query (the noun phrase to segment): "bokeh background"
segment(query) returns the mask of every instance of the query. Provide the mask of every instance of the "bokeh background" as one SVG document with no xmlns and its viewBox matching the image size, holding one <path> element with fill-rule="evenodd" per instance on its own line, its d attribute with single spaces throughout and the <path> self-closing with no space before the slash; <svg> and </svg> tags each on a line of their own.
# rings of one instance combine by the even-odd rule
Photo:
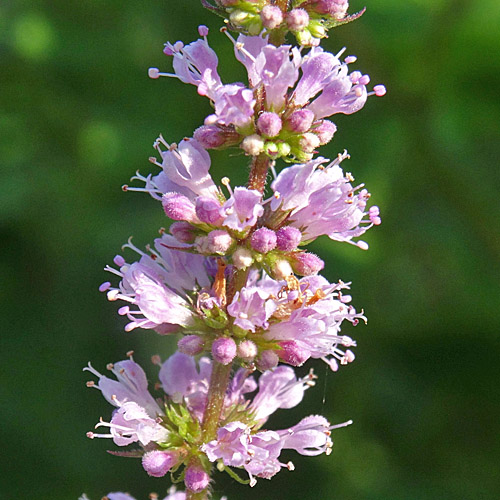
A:
<svg viewBox="0 0 500 500">
<path fill-rule="evenodd" d="M 334 375 L 317 363 L 319 382 L 300 407 L 274 415 L 270 427 L 288 426 L 309 413 L 323 413 L 334 423 L 352 418 L 356 425 L 334 432 L 335 448 L 331 457 L 293 457 L 297 471 L 281 473 L 270 482 L 263 480 L 252 490 L 218 474 L 216 494 L 228 493 L 230 499 L 403 500 L 458 499 L 500 499 L 499 448 L 499 296 L 500 4 L 497 0 L 369 0 L 364 18 L 334 31 L 324 47 L 335 52 L 345 45 L 359 57 L 357 67 L 389 87 L 384 99 L 371 98 L 361 113 L 334 118 L 340 131 L 322 154 L 333 156 L 347 147 L 353 159 L 343 165 L 370 189 L 383 214 L 383 225 L 368 233 L 369 252 L 323 239 L 313 249 L 327 260 L 327 278 L 351 281 L 354 304 L 368 314 L 369 324 L 345 331 L 358 339 L 357 361 Z M 111 409 L 98 393 L 84 387 L 89 375 L 80 371 L 90 359 L 98 369 L 134 350 L 154 381 L 157 372 L 148 357 L 156 352 L 165 357 L 175 348 L 175 340 L 144 332 L 123 333 L 124 320 L 96 289 L 107 277 L 102 270 L 131 234 L 137 246 L 149 243 L 167 222 L 156 202 L 140 193 L 123 193 L 120 188 L 137 170 L 150 173 L 151 144 L 160 132 L 171 142 L 190 135 L 209 111 L 208 102 L 176 80 L 148 80 L 147 67 L 170 68 L 161 46 L 166 40 L 194 40 L 200 22 L 212 27 L 211 44 L 219 53 L 224 81 L 242 80 L 245 72 L 233 61 L 231 43 L 217 31 L 221 20 L 204 11 L 197 0 L 86 0 L 69 2 L 60 0 L 4 0 L 0 5 L 0 223 L 2 258 L 0 266 L 2 447 L 1 499 L 75 500 L 83 491 L 93 500 L 110 491 L 125 490 L 144 500 L 151 490 L 165 495 L 169 481 L 148 479 L 136 460 L 115 458 L 104 452 L 114 444 L 84 437 L 101 415 L 108 418 Z M 213 155 L 213 177 L 229 174 L 234 184 L 245 180 L 245 158 L 218 153 Z M 352 0 L 351 12 L 364 7 L 365 1 Z"/>
</svg>

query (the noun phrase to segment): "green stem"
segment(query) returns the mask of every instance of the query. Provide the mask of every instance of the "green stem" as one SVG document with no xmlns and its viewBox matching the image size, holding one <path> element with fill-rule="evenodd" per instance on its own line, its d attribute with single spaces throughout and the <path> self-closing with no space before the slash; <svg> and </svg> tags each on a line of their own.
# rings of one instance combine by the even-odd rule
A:
<svg viewBox="0 0 500 500">
<path fill-rule="evenodd" d="M 266 155 L 262 154 L 256 157 L 253 157 L 251 165 L 251 169 L 248 184 L 248 189 L 254 189 L 258 191 L 262 194 L 265 188 L 268 171 L 271 161 Z"/>
<path fill-rule="evenodd" d="M 213 360 L 213 365 L 206 407 L 203 419 L 202 428 L 202 439 L 204 443 L 212 440 L 216 438 L 216 434 L 220 420 L 225 396 L 228 385 L 232 364 L 224 365 Z"/>
<path fill-rule="evenodd" d="M 212 440 L 216 439 L 217 431 L 220 422 L 225 396 L 227 390 L 232 364 L 224 365 L 213 360 L 208 396 L 202 424 L 202 442 L 206 443 Z M 186 500 L 208 500 L 210 490 L 206 489 L 201 492 L 195 493 L 189 490 L 186 491 Z"/>
</svg>

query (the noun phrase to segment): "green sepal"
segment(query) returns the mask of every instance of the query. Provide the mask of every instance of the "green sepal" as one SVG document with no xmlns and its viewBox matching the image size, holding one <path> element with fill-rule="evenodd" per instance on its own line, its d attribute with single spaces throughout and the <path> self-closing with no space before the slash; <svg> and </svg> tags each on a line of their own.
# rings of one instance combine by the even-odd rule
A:
<svg viewBox="0 0 500 500">
<path fill-rule="evenodd" d="M 204 316 L 203 320 L 208 327 L 218 330 L 223 329 L 228 325 L 228 318 L 226 312 L 221 309 L 216 305 L 211 309 L 203 309 Z"/>
</svg>

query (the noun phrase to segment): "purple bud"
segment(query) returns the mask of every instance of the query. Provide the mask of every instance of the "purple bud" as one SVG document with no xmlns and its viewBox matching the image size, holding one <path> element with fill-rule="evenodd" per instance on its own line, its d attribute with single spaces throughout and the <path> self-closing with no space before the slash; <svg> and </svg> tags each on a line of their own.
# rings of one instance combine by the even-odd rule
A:
<svg viewBox="0 0 500 500">
<path fill-rule="evenodd" d="M 199 220 L 205 223 L 213 225 L 218 225 L 218 223 L 222 222 L 222 218 L 220 214 L 221 205 L 213 198 L 200 196 L 196 200 L 196 215 L 198 216 Z"/>
<path fill-rule="evenodd" d="M 192 225 L 187 222 L 179 221 L 180 222 L 175 222 L 170 225 L 169 231 L 179 242 L 184 243 L 193 243 L 195 239 L 195 229 Z"/>
<path fill-rule="evenodd" d="M 177 193 L 169 192 L 171 193 L 165 193 L 162 197 L 162 205 L 167 216 L 172 219 L 178 221 L 199 222 L 196 216 L 195 207 L 193 203 L 185 196 Z"/>
<path fill-rule="evenodd" d="M 277 6 L 271 5 L 267 5 L 263 7 L 263 8 L 260 14 L 263 26 L 266 28 L 271 30 L 277 28 L 283 21 L 283 15 L 281 9 Z"/>
<path fill-rule="evenodd" d="M 216 149 L 222 147 L 229 146 L 238 143 L 241 139 L 240 135 L 232 128 L 214 124 L 206 124 L 196 129 L 193 136 L 205 149 Z"/>
<path fill-rule="evenodd" d="M 194 356 L 202 352 L 204 347 L 204 341 L 200 336 L 196 335 L 188 335 L 183 337 L 179 340 L 177 345 L 179 352 L 190 356 Z"/>
<path fill-rule="evenodd" d="M 287 226 L 278 230 L 276 234 L 277 238 L 277 246 L 279 250 L 284 251 L 290 251 L 295 250 L 300 243 L 302 238 L 302 234 L 300 230 L 292 226 Z"/>
<path fill-rule="evenodd" d="M 144 454 L 142 458 L 142 463 L 143 467 L 148 474 L 153 477 L 164 477 L 170 469 L 177 463 L 177 454 L 172 452 L 167 452 L 158 450 L 154 450 Z"/>
<path fill-rule="evenodd" d="M 282 122 L 280 117 L 276 113 L 270 112 L 263 112 L 259 117 L 257 121 L 257 125 L 259 130 L 262 135 L 269 137 L 276 137 L 280 132 L 282 128 Z"/>
<path fill-rule="evenodd" d="M 271 369 L 277 366 L 279 361 L 279 357 L 274 351 L 270 350 L 265 351 L 261 352 L 257 361 L 257 368 L 263 372 Z"/>
<path fill-rule="evenodd" d="M 243 340 L 238 346 L 237 351 L 238 355 L 242 360 L 247 361 L 252 361 L 256 357 L 258 353 L 258 349 L 256 345 L 253 341 L 249 340 Z"/>
<path fill-rule="evenodd" d="M 200 467 L 196 466 L 190 466 L 186 469 L 184 481 L 186 488 L 194 492 L 194 493 L 198 493 L 202 491 L 208 487 L 210 479 L 209 475 Z"/>
<path fill-rule="evenodd" d="M 337 19 L 343 19 L 345 16 L 349 7 L 348 0 L 320 0 L 316 3 L 315 10 L 319 13 L 324 14 L 328 14 L 333 17 Z"/>
<path fill-rule="evenodd" d="M 293 340 L 279 342 L 281 349 L 278 354 L 281 360 L 293 366 L 301 366 L 310 356 L 310 352 L 307 350 L 302 348 Z"/>
<path fill-rule="evenodd" d="M 259 229 L 258 229 L 252 234 L 251 239 L 251 244 L 252 248 L 258 252 L 262 253 L 266 253 L 276 248 L 277 242 L 277 237 L 275 232 L 270 229 L 264 227 Z"/>
<path fill-rule="evenodd" d="M 236 357 L 237 349 L 236 344 L 232 338 L 224 337 L 220 337 L 213 342 L 212 347 L 212 353 L 214 360 L 224 365 L 228 365 Z"/>
<path fill-rule="evenodd" d="M 224 145 L 225 141 L 224 135 L 221 132 L 220 128 L 216 125 L 203 125 L 196 129 L 193 135 L 194 139 L 198 141 L 205 149 L 212 149 L 220 147 Z"/>
<path fill-rule="evenodd" d="M 288 121 L 288 128 L 294 132 L 303 133 L 308 131 L 311 127 L 315 117 L 314 113 L 310 110 L 306 109 L 301 109 L 296 111 L 295 111 L 289 116 Z"/>
<path fill-rule="evenodd" d="M 321 145 L 325 145 L 331 141 L 337 129 L 336 125 L 332 122 L 328 120 L 322 120 L 318 126 L 313 129 L 313 132 L 317 135 Z"/>
<path fill-rule="evenodd" d="M 234 241 L 226 230 L 212 230 L 204 239 L 203 245 L 204 252 L 200 252 L 203 253 L 214 254 L 214 253 L 223 255 L 227 252 L 232 245 Z"/>
<path fill-rule="evenodd" d="M 310 253 L 303 252 L 299 253 L 292 254 L 292 266 L 295 273 L 303 276 L 307 276 L 316 274 L 324 268 L 324 261 L 314 254 Z"/>
<path fill-rule="evenodd" d="M 294 9 L 289 12 L 286 16 L 287 25 L 291 31 L 301 31 L 308 26 L 309 22 L 309 16 L 306 10 L 298 8 L 299 9 Z"/>
</svg>

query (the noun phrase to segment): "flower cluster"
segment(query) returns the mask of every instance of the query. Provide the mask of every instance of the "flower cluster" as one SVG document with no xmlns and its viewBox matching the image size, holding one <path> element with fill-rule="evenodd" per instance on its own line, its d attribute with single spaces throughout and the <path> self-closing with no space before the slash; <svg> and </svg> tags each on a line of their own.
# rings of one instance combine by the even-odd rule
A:
<svg viewBox="0 0 500 500">
<path fill-rule="evenodd" d="M 173 44 L 166 43 L 164 53 L 173 57 L 173 73 L 162 73 L 156 68 L 150 68 L 149 77 L 170 76 L 197 87 L 199 94 L 209 98 L 215 109 L 215 113 L 206 117 L 204 125 L 195 131 L 194 136 L 205 148 L 222 148 L 238 145 L 250 156 L 256 156 L 262 153 L 273 159 L 282 158 L 288 161 L 309 161 L 317 148 L 330 142 L 337 128 L 331 121 L 324 119 L 338 113 L 352 114 L 363 107 L 369 95 L 385 95 L 385 86 L 376 85 L 371 93 L 366 90 L 371 78 L 358 71 L 349 72 L 348 65 L 356 62 L 356 57 L 350 56 L 340 59 L 345 49 L 334 55 L 314 46 L 305 55 L 296 47 L 287 45 L 275 46 L 269 43 L 269 37 L 264 35 L 250 36 L 240 35 L 236 41 L 230 36 L 235 48 L 236 58 L 245 66 L 248 76 L 248 85 L 241 83 L 223 84 L 218 72 L 218 57 L 208 44 L 207 37 L 208 29 L 202 25 L 198 31 L 205 37 L 186 45 L 179 41 Z"/>
<path fill-rule="evenodd" d="M 216 4 L 212 4 L 207 0 L 201 0 L 205 6 L 225 18 L 231 29 L 253 35 L 263 32 L 272 36 L 283 36 L 288 32 L 293 33 L 300 45 L 315 46 L 319 44 L 322 38 L 326 37 L 329 29 L 352 21 L 359 18 L 364 13 L 365 9 L 353 15 L 347 15 L 349 5 L 347 0 L 291 0 L 292 8 L 286 12 L 278 5 L 279 1 L 271 2 L 264 0 L 214 0 Z"/>
<path fill-rule="evenodd" d="M 108 423 L 102 419 L 95 428 L 107 428 L 107 433 L 88 432 L 88 438 L 110 438 L 118 447 L 137 443 L 141 447 L 129 452 L 112 452 L 117 455 L 142 457 L 142 467 L 151 477 L 163 477 L 169 472 L 175 473 L 184 465 L 180 475 L 189 490 L 199 492 L 208 487 L 210 479 L 203 466 L 203 462 L 218 462 L 218 470 L 226 470 L 234 477 L 227 467 L 240 468 L 248 473 L 249 479 L 240 481 L 255 484 L 255 477 L 270 478 L 282 468 L 293 470 L 293 464 L 279 462 L 281 450 L 292 449 L 303 455 L 329 454 L 332 446 L 330 432 L 334 427 L 322 416 L 313 415 L 305 418 L 290 428 L 275 431 L 261 430 L 270 415 L 280 408 L 285 409 L 294 407 L 302 401 L 306 389 L 314 385 L 316 376 L 311 371 L 305 378 L 298 378 L 291 367 L 279 366 L 262 374 L 257 382 L 248 368 L 241 368 L 235 372 L 225 392 L 216 438 L 204 443 L 202 428 L 204 414 L 206 409 L 213 363 L 209 358 L 203 357 L 197 362 L 191 357 L 178 351 L 162 364 L 158 356 L 153 358 L 160 367 L 158 376 L 163 395 L 155 399 L 149 391 L 145 372 L 132 358 L 108 365 L 116 380 L 101 374 L 90 365 L 85 369 L 97 377 L 97 383 L 91 380 L 87 385 L 98 389 L 109 403 L 117 407 Z M 201 464 L 197 463 L 201 451 L 204 455 Z"/>
<path fill-rule="evenodd" d="M 87 385 L 98 389 L 114 409 L 109 419 L 101 419 L 88 438 L 110 438 L 119 447 L 133 446 L 111 454 L 139 458 L 147 475 L 159 478 L 171 473 L 173 483 L 184 482 L 187 492 L 171 491 L 165 500 L 208 500 L 215 469 L 253 487 L 258 478 L 271 478 L 282 469 L 293 470 L 295 465 L 281 458 L 284 449 L 308 456 L 332 452 L 331 430 L 351 423 L 333 425 L 322 415 L 309 415 L 287 429 L 270 430 L 265 424 L 276 410 L 295 408 L 315 381 L 314 372 L 299 378 L 294 370 L 310 359 L 321 359 L 334 371 L 355 360 L 350 330 L 366 317 L 351 305 L 350 282 L 330 282 L 320 274 L 325 264 L 321 258 L 307 250 L 307 245 L 322 236 L 366 250 L 369 245 L 359 237 L 381 222 L 379 207 L 369 204 L 370 194 L 342 165 L 349 156 L 345 150 L 332 161 L 316 155 L 318 147 L 331 141 L 337 126 L 327 119 L 336 113 L 351 114 L 363 108 L 369 95 L 383 96 L 386 90 L 381 84 L 368 91 L 369 76 L 348 68 L 357 58 L 328 53 L 317 45 L 329 28 L 352 20 L 345 0 L 298 0 L 287 2 L 264 0 L 216 0 L 216 4 L 203 4 L 228 18 L 228 28 L 240 32 L 236 40 L 223 28 L 233 43 L 235 56 L 246 68 L 248 82 L 224 84 L 218 73 L 218 57 L 207 41 L 208 27 L 199 26 L 200 39 L 189 44 L 167 43 L 163 52 L 173 59 L 173 73 L 164 73 L 150 67 L 149 77 L 171 76 L 197 87 L 198 93 L 209 98 L 215 110 L 193 134 L 178 143 L 168 143 L 161 135 L 154 143 L 155 154 L 149 161 L 157 168 L 149 174 L 137 173 L 123 190 L 145 192 L 158 201 L 170 224 L 144 251 L 129 241 L 106 269 L 114 277 L 99 287 L 109 300 L 121 303 L 117 313 L 127 319 L 125 331 L 152 330 L 161 335 L 177 335 L 177 352 L 163 362 L 155 355 L 152 361 L 159 366 L 159 383 L 150 391 L 145 371 L 131 358 L 107 366 L 115 378 L 106 377 L 89 364 L 85 369 L 98 378 Z M 246 186 L 232 186 L 229 178 L 213 179 L 209 149 L 241 148 L 250 159 L 250 177 Z M 304 48 L 284 44 L 284 35 L 290 30 Z M 126 493 L 109 493 L 109 500 L 134 500 Z M 277 159 L 286 161 L 285 169 L 277 170 Z M 269 171 L 274 179 L 266 187 Z"/>
</svg>

